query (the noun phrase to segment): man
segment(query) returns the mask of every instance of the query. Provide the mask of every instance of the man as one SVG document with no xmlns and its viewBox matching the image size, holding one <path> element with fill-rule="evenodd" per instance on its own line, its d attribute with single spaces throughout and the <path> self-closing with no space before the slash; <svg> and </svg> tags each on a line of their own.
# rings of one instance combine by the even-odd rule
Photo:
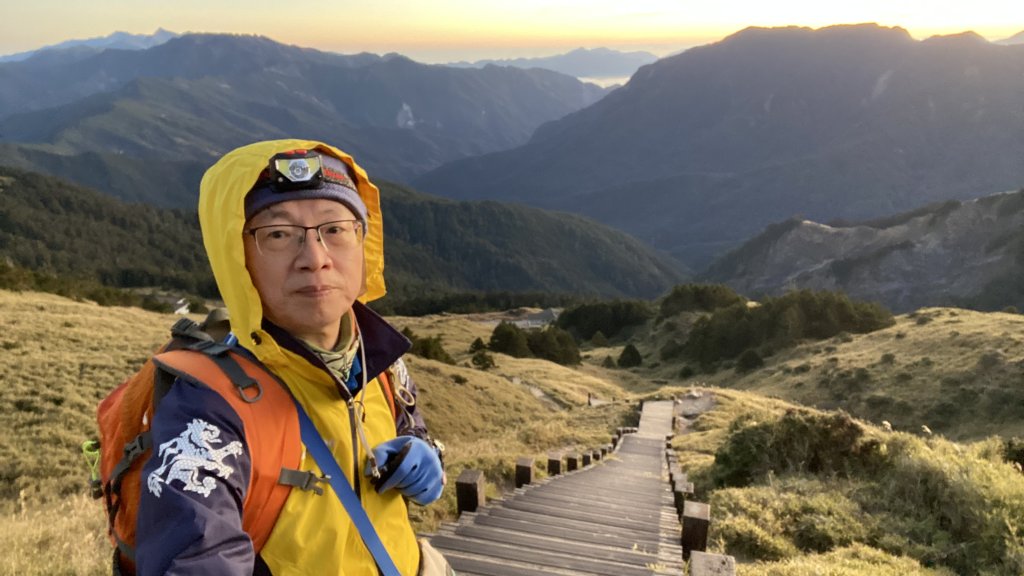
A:
<svg viewBox="0 0 1024 576">
<path fill-rule="evenodd" d="M 350 157 L 334 147 L 314 141 L 284 140 L 257 143 L 229 152 L 205 174 L 200 189 L 199 212 L 205 247 L 240 349 L 280 380 L 314 423 L 359 499 L 392 560 L 403 576 L 416 574 L 420 554 L 408 517 L 405 498 L 424 505 L 439 498 L 445 480 L 439 455 L 415 406 L 415 389 L 400 360 L 410 343 L 362 303 L 384 295 L 382 225 L 378 190 Z M 379 571 L 361 536 L 312 457 L 285 438 L 273 439 L 281 450 L 301 453 L 298 470 L 282 469 L 280 483 L 291 485 L 267 537 L 257 540 L 243 528 L 243 513 L 261 506 L 248 491 L 269 442 L 255 439 L 262 426 L 238 400 L 190 378 L 180 377 L 160 402 L 152 422 L 153 454 L 143 468 L 136 541 L 136 562 L 139 574 L 298 574 L 376 576 Z M 273 402 L 272 395 L 254 395 L 245 402 Z M 372 475 L 387 467 L 389 474 L 376 481 Z"/>
</svg>

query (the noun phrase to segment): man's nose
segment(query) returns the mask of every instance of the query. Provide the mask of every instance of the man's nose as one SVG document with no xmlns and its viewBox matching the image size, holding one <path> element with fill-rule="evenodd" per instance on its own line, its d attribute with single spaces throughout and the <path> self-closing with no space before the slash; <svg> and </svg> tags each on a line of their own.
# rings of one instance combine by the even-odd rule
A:
<svg viewBox="0 0 1024 576">
<path fill-rule="evenodd" d="M 299 247 L 299 253 L 297 257 L 297 262 L 299 266 L 305 268 L 318 269 L 331 260 L 327 248 L 323 243 L 317 229 L 306 229 L 302 241 Z"/>
</svg>

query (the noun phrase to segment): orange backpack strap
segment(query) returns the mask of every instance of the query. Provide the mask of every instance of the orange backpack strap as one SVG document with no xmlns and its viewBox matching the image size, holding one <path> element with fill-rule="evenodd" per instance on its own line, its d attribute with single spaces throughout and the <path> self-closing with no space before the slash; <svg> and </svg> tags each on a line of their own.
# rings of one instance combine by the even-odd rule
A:
<svg viewBox="0 0 1024 576">
<path fill-rule="evenodd" d="M 392 382 L 392 376 L 386 369 L 377 376 L 378 381 L 387 399 L 389 407 L 391 411 L 393 419 L 397 422 L 398 415 L 395 400 L 395 395 Z"/>
<path fill-rule="evenodd" d="M 263 548 L 292 488 L 278 482 L 282 469 L 299 469 L 301 462 L 302 446 L 297 413 L 291 395 L 279 380 L 256 362 L 234 352 L 215 355 L 188 350 L 178 350 L 159 354 L 153 360 L 160 368 L 192 382 L 201 383 L 217 391 L 231 406 L 242 421 L 252 467 L 242 515 L 242 527 L 249 535 L 257 552 Z"/>
</svg>

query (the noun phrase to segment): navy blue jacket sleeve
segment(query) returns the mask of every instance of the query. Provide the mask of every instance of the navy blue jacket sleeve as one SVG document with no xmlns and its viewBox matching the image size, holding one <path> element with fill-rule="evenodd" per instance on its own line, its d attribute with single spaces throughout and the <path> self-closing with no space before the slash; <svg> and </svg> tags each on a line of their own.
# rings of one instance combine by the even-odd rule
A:
<svg viewBox="0 0 1024 576">
<path fill-rule="evenodd" d="M 141 497 L 137 519 L 136 561 L 138 575 L 189 574 L 249 575 L 253 573 L 254 555 L 251 541 L 241 526 L 241 513 L 250 474 L 250 461 L 241 420 L 227 402 L 215 390 L 179 379 L 159 404 L 152 422 L 153 450 L 143 469 L 141 479 Z"/>
</svg>

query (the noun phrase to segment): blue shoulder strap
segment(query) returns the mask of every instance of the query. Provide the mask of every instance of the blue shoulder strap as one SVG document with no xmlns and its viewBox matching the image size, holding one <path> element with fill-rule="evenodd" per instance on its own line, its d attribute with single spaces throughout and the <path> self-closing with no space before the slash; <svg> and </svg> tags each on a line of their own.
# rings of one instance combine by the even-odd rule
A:
<svg viewBox="0 0 1024 576">
<path fill-rule="evenodd" d="M 296 398 L 295 403 L 300 423 L 301 438 L 306 447 L 324 474 L 328 476 L 332 488 L 355 525 L 365 545 L 372 555 L 383 576 L 401 576 L 401 575 L 376 532 L 359 499 L 349 484 L 346 477 L 311 420 Z"/>
</svg>

